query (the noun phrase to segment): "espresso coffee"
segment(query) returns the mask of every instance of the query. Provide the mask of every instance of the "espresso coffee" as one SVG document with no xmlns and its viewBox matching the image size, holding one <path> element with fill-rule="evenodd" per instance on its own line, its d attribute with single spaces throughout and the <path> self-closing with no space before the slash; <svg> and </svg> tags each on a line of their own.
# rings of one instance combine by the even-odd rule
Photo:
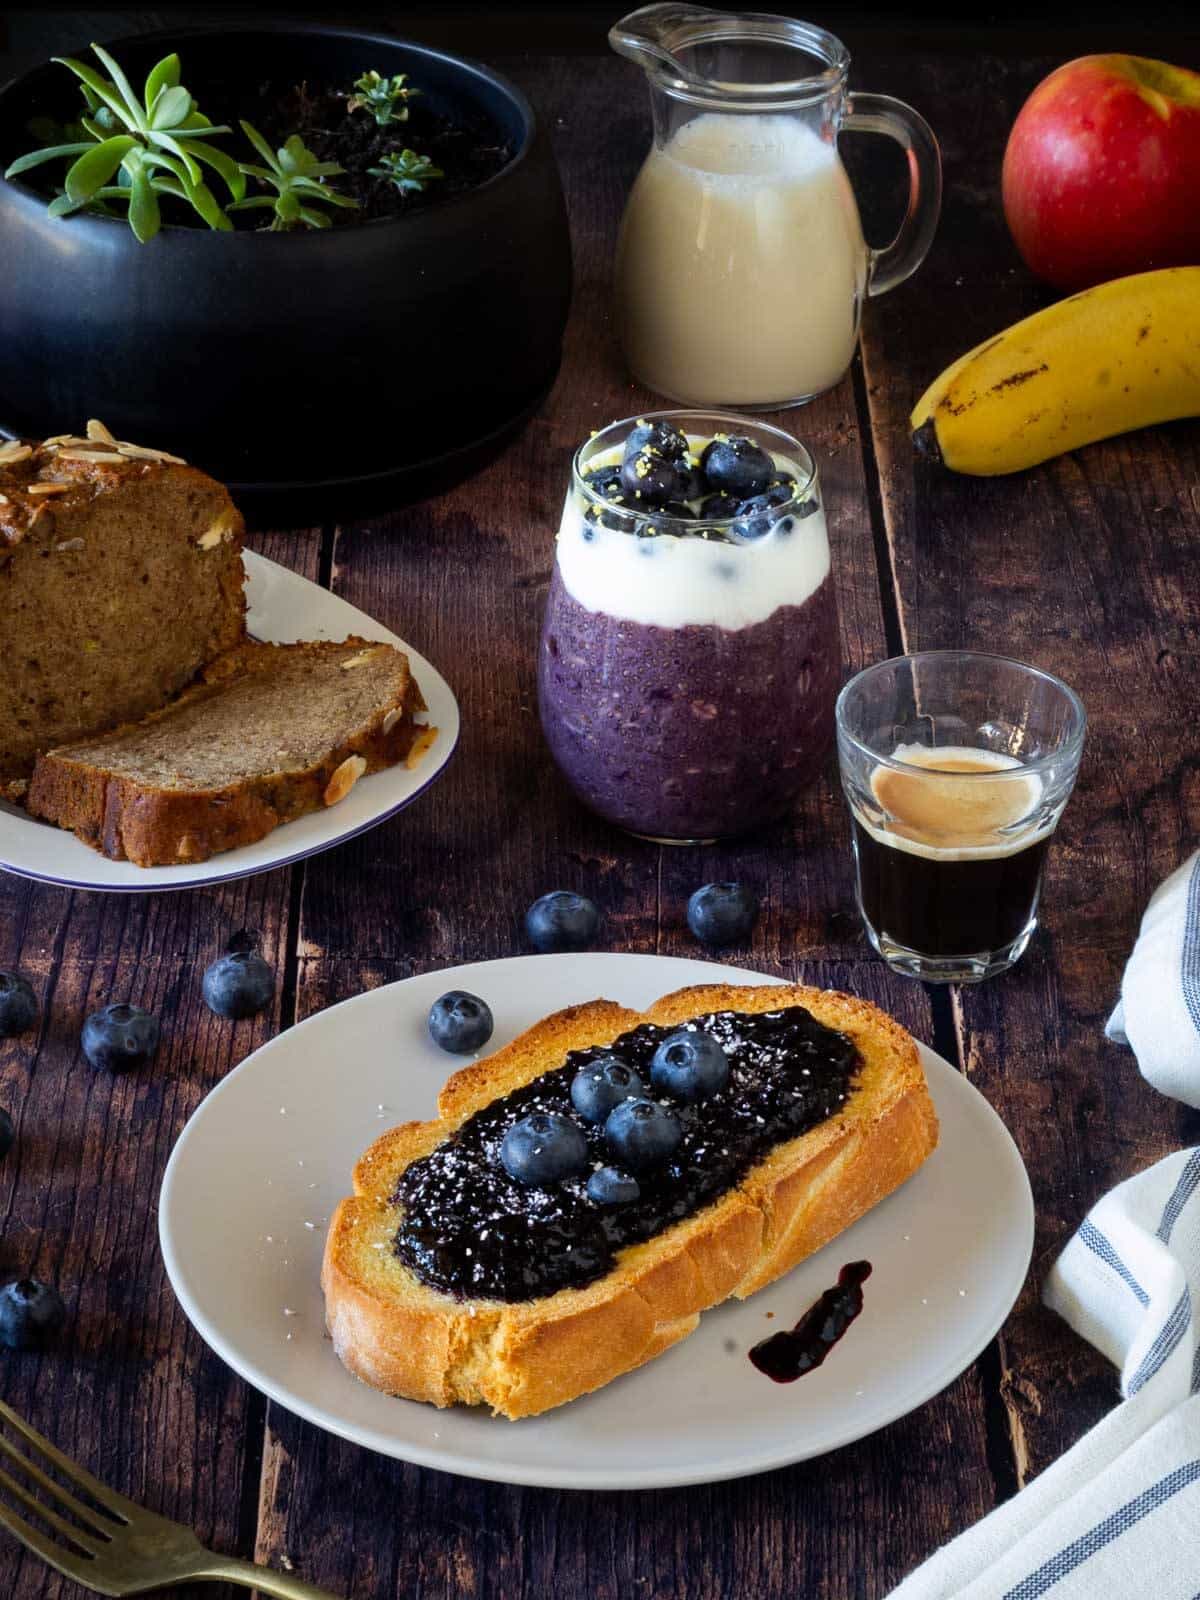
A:
<svg viewBox="0 0 1200 1600">
<path fill-rule="evenodd" d="M 853 807 L 853 824 L 862 911 L 880 941 L 935 958 L 1002 952 L 1028 930 L 1035 914 L 1050 829 L 1037 811 L 1042 786 L 1034 773 L 1019 775 L 1020 764 L 1008 756 L 974 749 L 901 746 L 893 753 L 905 768 L 878 766 L 869 781 L 875 803 L 871 816 Z"/>
</svg>

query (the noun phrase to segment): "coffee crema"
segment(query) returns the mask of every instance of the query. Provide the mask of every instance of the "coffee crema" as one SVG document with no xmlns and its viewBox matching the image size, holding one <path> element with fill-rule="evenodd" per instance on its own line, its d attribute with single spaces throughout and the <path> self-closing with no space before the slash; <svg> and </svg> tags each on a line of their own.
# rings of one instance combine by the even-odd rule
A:
<svg viewBox="0 0 1200 1600">
<path fill-rule="evenodd" d="M 853 807 L 854 838 L 863 913 L 882 941 L 930 956 L 949 957 L 1001 952 L 1028 931 L 1035 914 L 1045 853 L 1053 823 L 1038 809 L 1043 791 L 1041 779 L 1008 754 L 971 748 L 900 745 L 892 754 L 904 767 L 878 765 L 869 780 L 877 811 L 870 816 Z"/>
</svg>

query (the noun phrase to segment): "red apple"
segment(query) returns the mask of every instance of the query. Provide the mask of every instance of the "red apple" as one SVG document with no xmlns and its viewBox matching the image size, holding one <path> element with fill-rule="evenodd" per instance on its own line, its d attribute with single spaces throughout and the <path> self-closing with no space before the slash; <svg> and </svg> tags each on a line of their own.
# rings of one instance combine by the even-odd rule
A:
<svg viewBox="0 0 1200 1600">
<path fill-rule="evenodd" d="M 1005 214 L 1017 247 L 1033 272 L 1060 288 L 1074 290 L 1126 274 L 1175 265 L 1200 264 L 1200 73 L 1141 57 L 1113 54 L 1083 57 L 1059 67 L 1035 89 L 1016 118 L 1004 155 L 1002 185 Z"/>
</svg>

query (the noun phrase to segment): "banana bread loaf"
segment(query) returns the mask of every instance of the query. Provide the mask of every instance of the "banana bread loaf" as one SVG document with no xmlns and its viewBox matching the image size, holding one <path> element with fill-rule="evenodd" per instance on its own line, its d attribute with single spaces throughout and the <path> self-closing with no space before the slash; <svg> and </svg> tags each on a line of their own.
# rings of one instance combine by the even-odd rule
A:
<svg viewBox="0 0 1200 1600">
<path fill-rule="evenodd" d="M 413 765 L 436 732 L 414 721 L 425 706 L 404 654 L 392 645 L 351 637 L 342 642 L 246 643 L 206 667 L 201 680 L 168 705 L 135 724 L 46 753 L 38 759 L 25 804 L 31 813 L 68 829 L 112 859 L 127 859 L 141 867 L 202 861 L 219 852 L 257 841 L 281 824 L 344 799 L 359 778 L 405 760 Z"/>
<path fill-rule="evenodd" d="M 166 704 L 210 662 L 245 638 L 241 519 L 224 486 L 172 456 L 116 440 L 100 423 L 89 423 L 89 438 L 62 436 L 37 444 L 0 442 L 0 637 L 4 646 L 0 678 L 0 797 L 19 798 L 42 751 L 140 717 Z"/>
</svg>

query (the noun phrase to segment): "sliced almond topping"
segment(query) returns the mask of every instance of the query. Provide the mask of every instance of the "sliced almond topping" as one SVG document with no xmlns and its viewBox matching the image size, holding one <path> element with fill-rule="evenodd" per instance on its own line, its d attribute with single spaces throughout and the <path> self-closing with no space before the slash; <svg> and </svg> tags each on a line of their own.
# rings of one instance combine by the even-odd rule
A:
<svg viewBox="0 0 1200 1600">
<path fill-rule="evenodd" d="M 115 437 L 102 421 L 93 418 L 88 420 L 86 427 L 87 436 L 89 440 L 102 442 L 116 447 L 117 441 Z"/>
<path fill-rule="evenodd" d="M 384 718 L 381 731 L 384 736 L 388 735 L 400 720 L 403 715 L 403 708 L 395 707 L 388 711 Z"/>
<path fill-rule="evenodd" d="M 376 652 L 373 650 L 365 650 L 345 660 L 341 664 L 341 670 L 349 670 L 357 667 L 369 661 Z"/>
<path fill-rule="evenodd" d="M 18 440 L 12 440 L 0 445 L 0 466 L 7 466 L 16 464 L 29 458 L 33 453 L 33 447 Z"/>
<path fill-rule="evenodd" d="M 10 503 L 8 496 L 0 493 L 0 505 L 6 505 Z"/>
<path fill-rule="evenodd" d="M 366 759 L 359 755 L 353 755 L 346 758 L 334 772 L 324 792 L 324 802 L 326 806 L 332 806 L 345 798 L 366 770 Z"/>
<path fill-rule="evenodd" d="M 205 531 L 195 540 L 199 549 L 208 550 L 232 539 L 236 524 L 236 513 L 230 506 L 216 516 Z"/>
<path fill-rule="evenodd" d="M 83 538 L 78 537 L 64 541 L 55 545 L 56 552 L 64 552 L 85 549 L 85 542 Z"/>
<path fill-rule="evenodd" d="M 131 459 L 144 460 L 177 464 L 186 464 L 183 459 L 168 452 L 121 441 L 117 443 L 117 448 L 120 454 Z"/>
<path fill-rule="evenodd" d="M 47 483 L 36 483 L 29 485 L 26 491 L 30 496 L 44 496 L 58 494 L 66 492 L 73 486 L 69 483 L 57 482 L 49 482 Z"/>
<path fill-rule="evenodd" d="M 406 759 L 406 766 L 410 769 L 417 765 L 436 738 L 438 731 L 437 727 L 424 727 L 419 729 Z"/>
<path fill-rule="evenodd" d="M 89 463 L 108 463 L 123 464 L 126 458 L 118 453 L 95 450 L 86 450 L 73 445 L 63 445 L 57 453 L 60 460 L 73 460 Z"/>
</svg>

